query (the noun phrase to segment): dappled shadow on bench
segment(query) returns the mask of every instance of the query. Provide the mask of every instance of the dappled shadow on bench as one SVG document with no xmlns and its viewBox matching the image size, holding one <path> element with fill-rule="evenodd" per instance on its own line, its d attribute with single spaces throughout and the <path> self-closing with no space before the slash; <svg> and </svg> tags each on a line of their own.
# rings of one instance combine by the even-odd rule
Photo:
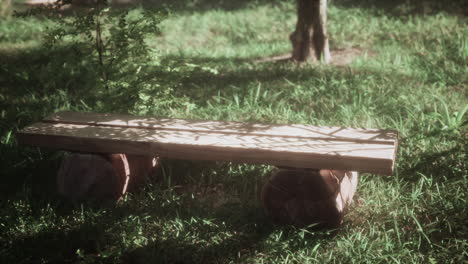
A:
<svg viewBox="0 0 468 264">
<path fill-rule="evenodd" d="M 241 162 L 305 168 L 350 170 L 388 174 L 392 173 L 395 147 L 396 131 L 387 130 L 353 129 L 334 127 L 322 127 L 298 125 L 276 125 L 170 119 L 160 119 L 104 114 L 62 112 L 53 115 L 42 122 L 27 127 L 18 134 L 19 143 L 47 148 L 86 152 L 121 153 L 158 156 L 163 157 L 194 160 L 213 160 Z"/>
</svg>

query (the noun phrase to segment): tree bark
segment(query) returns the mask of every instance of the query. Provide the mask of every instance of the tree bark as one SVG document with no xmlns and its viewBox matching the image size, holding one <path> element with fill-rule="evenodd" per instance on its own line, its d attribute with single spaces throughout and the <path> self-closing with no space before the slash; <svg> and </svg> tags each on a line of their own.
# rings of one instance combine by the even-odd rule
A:
<svg viewBox="0 0 468 264">
<path fill-rule="evenodd" d="M 351 203 L 357 187 L 358 180 L 358 176 L 357 172 L 333 170 L 282 169 L 274 172 L 272 176 L 267 183 L 263 186 L 261 194 L 261 199 L 267 214 L 272 218 L 273 222 L 284 225 L 294 225 L 299 228 L 310 226 L 312 224 L 319 224 L 315 227 L 326 227 L 337 228 L 342 222 L 343 218 Z"/>
<path fill-rule="evenodd" d="M 122 197 L 128 190 L 134 190 L 137 186 L 142 184 L 147 176 L 153 173 L 157 165 L 157 158 L 150 156 L 123 154 L 104 154 L 82 153 L 74 153 L 65 157 L 58 172 L 57 181 L 58 192 L 70 200 L 75 202 L 88 199 L 94 199 L 100 201 L 116 201 Z"/>
<path fill-rule="evenodd" d="M 298 0 L 298 10 L 297 8 L 298 18 L 295 31 L 290 36 L 293 48 L 292 59 L 298 62 L 302 62 L 319 60 L 325 63 L 329 63 L 331 59 L 329 48 L 327 30 L 326 23 L 327 25 L 327 17 L 326 13 L 327 9 L 327 0 Z"/>
</svg>

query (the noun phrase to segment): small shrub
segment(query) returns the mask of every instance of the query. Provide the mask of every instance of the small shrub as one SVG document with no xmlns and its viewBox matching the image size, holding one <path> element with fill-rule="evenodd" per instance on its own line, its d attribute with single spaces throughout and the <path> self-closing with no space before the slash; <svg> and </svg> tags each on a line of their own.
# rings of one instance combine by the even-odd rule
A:
<svg viewBox="0 0 468 264">
<path fill-rule="evenodd" d="M 146 36 L 160 34 L 159 24 L 166 16 L 166 12 L 153 8 L 136 8 L 128 9 L 108 7 L 106 0 L 97 0 L 92 8 L 78 11 L 73 16 L 63 17 L 58 11 L 59 7 L 70 2 L 69 0 L 58 0 L 55 5 L 31 10 L 17 16 L 43 15 L 57 22 L 54 26 L 50 27 L 44 36 L 44 45 L 49 50 L 50 60 L 48 72 L 55 72 L 59 76 L 65 74 L 65 78 L 74 75 L 77 85 L 70 85 L 68 91 L 73 94 L 80 94 L 87 90 L 92 96 L 86 100 L 89 105 L 109 111 L 118 111 L 122 109 L 132 109 L 139 100 L 139 92 L 143 89 L 145 73 L 154 65 L 157 58 L 147 44 Z M 53 89 L 54 85 L 46 85 L 45 90 Z"/>
</svg>

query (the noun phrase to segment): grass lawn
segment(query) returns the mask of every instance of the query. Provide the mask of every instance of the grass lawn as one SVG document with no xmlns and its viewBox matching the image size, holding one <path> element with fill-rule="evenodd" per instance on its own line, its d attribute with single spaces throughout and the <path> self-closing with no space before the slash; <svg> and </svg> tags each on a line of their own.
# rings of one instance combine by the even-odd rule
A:
<svg viewBox="0 0 468 264">
<path fill-rule="evenodd" d="M 161 33 L 145 37 L 151 52 L 144 59 L 131 55 L 113 70 L 111 79 L 104 82 L 96 65 L 96 56 L 71 43 L 82 35 L 56 42 L 46 41 L 53 27 L 72 19 L 68 13 L 56 21 L 39 16 L 17 17 L 6 11 L 0 22 L 0 263 L 464 263 L 468 258 L 468 230 L 467 211 L 468 175 L 466 150 L 468 131 L 468 29 L 462 1 L 451 1 L 446 6 L 437 1 L 369 1 L 332 0 L 329 6 L 330 43 L 335 62 L 330 65 L 315 64 L 299 66 L 290 62 L 253 62 L 261 58 L 285 54 L 292 50 L 287 36 L 293 31 L 296 18 L 294 1 L 256 0 L 223 1 L 205 0 L 156 1 L 156 7 L 165 6 L 169 13 L 160 25 Z M 91 203 L 71 204 L 56 194 L 55 177 L 63 153 L 17 145 L 15 131 L 59 110 L 125 113 L 166 117 L 273 123 L 297 123 L 317 125 L 397 129 L 401 134 L 394 176 L 362 174 L 354 203 L 341 228 L 335 232 L 306 230 L 273 225 L 265 214 L 258 199 L 260 190 L 273 168 L 269 166 L 223 163 L 163 160 L 160 176 L 152 178 L 141 190 L 127 195 L 115 207 L 100 207 Z M 129 13 L 137 16 L 147 9 L 137 6 Z M 22 8 L 17 4 L 9 9 Z"/>
</svg>

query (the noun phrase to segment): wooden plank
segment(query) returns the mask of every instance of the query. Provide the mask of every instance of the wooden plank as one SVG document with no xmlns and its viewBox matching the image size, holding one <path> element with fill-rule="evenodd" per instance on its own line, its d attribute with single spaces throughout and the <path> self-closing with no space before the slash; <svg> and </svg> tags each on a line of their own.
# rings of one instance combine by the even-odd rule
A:
<svg viewBox="0 0 468 264">
<path fill-rule="evenodd" d="M 355 129 L 335 127 L 320 127 L 308 125 L 293 124 L 291 125 L 275 125 L 233 122 L 211 121 L 201 121 L 178 119 L 159 119 L 148 117 L 137 117 L 129 115 L 102 114 L 96 113 L 66 112 L 59 112 L 44 119 L 44 122 L 76 124 L 84 124 L 98 126 L 111 126 L 141 128 L 164 130 L 184 130 L 198 132 L 223 133 L 260 135 L 292 137 L 300 138 L 331 139 L 338 141 L 370 142 L 374 144 L 388 144 L 393 145 L 397 136 L 397 132 L 393 130 L 365 129 Z"/>
<path fill-rule="evenodd" d="M 346 129 L 334 130 L 340 132 L 321 135 L 330 128 L 321 128 L 310 131 L 303 125 L 287 130 L 288 126 L 272 126 L 253 124 L 242 128 L 242 123 L 228 122 L 229 127 L 224 127 L 225 122 L 194 122 L 185 120 L 157 119 L 142 119 L 126 116 L 103 115 L 92 121 L 91 117 L 96 115 L 85 115 L 69 113 L 59 115 L 60 119 L 48 118 L 45 122 L 32 125 L 17 133 L 20 143 L 44 147 L 77 151 L 157 155 L 163 157 L 200 160 L 218 160 L 253 163 L 269 164 L 281 166 L 352 170 L 385 174 L 392 174 L 397 141 L 395 131 L 387 131 L 380 133 L 376 129 L 366 134 L 366 130 L 357 130 L 344 136 L 340 133 Z M 290 135 L 291 131 L 295 133 L 304 132 L 299 136 Z M 349 135 L 356 135 L 357 139 Z M 393 136 L 393 141 L 388 140 Z"/>
</svg>

